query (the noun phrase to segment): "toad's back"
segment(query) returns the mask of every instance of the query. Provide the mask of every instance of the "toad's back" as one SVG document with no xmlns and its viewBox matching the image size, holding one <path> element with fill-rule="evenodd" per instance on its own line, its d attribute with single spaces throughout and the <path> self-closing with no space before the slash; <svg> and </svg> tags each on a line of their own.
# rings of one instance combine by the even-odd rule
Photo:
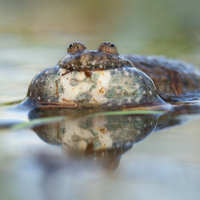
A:
<svg viewBox="0 0 200 200">
<path fill-rule="evenodd" d="M 124 57 L 132 61 L 136 68 L 140 69 L 148 75 L 153 81 L 157 89 L 159 95 L 165 100 L 186 100 L 195 99 L 200 97 L 200 71 L 194 65 L 184 62 L 178 60 L 168 59 L 164 57 L 160 56 L 153 56 L 131 55 L 124 55 Z"/>
</svg>

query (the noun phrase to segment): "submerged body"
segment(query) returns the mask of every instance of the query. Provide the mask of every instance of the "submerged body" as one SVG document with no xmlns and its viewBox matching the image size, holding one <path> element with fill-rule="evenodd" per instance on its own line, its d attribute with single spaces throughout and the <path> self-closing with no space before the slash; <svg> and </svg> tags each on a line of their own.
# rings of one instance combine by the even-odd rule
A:
<svg viewBox="0 0 200 200">
<path fill-rule="evenodd" d="M 88 51 L 83 43 L 77 42 L 69 46 L 67 55 L 60 60 L 56 66 L 44 70 L 35 77 L 30 85 L 27 96 L 27 100 L 38 106 L 43 105 L 54 105 L 64 107 L 113 107 L 132 106 L 144 104 L 159 103 L 165 103 L 162 99 L 167 100 L 186 98 L 191 98 L 200 97 L 199 93 L 200 91 L 199 87 L 200 75 L 199 71 L 188 64 L 173 60 L 169 60 L 161 57 L 150 57 L 131 55 L 119 56 L 117 49 L 114 44 L 107 42 L 101 43 L 96 51 Z"/>
</svg>

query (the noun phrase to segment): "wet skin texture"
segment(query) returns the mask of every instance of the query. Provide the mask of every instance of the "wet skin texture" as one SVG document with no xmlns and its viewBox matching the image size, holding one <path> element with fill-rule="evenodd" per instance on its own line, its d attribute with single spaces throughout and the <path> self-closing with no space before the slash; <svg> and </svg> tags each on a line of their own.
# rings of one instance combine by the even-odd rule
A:
<svg viewBox="0 0 200 200">
<path fill-rule="evenodd" d="M 27 97 L 34 102 L 39 103 L 55 103 L 58 105 L 70 107 L 89 107 L 100 106 L 109 107 L 116 106 L 120 107 L 153 103 L 163 103 L 162 99 L 166 100 L 189 100 L 199 98 L 200 88 L 199 90 L 200 72 L 190 64 L 175 60 L 167 59 L 163 57 L 150 56 L 128 55 L 120 56 L 115 45 L 110 42 L 102 42 L 96 50 L 88 51 L 83 43 L 76 42 L 69 45 L 66 55 L 60 60 L 56 66 L 44 70 L 35 77 L 29 87 Z"/>
<path fill-rule="evenodd" d="M 63 57 L 64 58 L 59 61 L 58 65 L 63 68 L 67 70 L 67 72 L 76 71 L 95 70 L 112 69 L 126 66 L 131 67 L 134 65 L 129 61 L 119 56 L 116 46 L 112 43 L 108 42 L 104 42 L 100 44 L 97 50 L 91 51 L 87 51 L 87 50 L 84 44 L 80 42 L 77 42 L 75 43 L 70 44 L 67 50 L 67 55 Z"/>
</svg>

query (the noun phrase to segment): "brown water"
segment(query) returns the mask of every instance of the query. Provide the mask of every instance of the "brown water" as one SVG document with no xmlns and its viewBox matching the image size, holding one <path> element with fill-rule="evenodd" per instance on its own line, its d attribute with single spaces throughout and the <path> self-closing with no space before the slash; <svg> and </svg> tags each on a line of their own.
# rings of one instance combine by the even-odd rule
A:
<svg viewBox="0 0 200 200">
<path fill-rule="evenodd" d="M 180 59 L 200 65 L 200 1 L 155 1 L 140 0 L 110 1 L 58 1 L 6 1 L 0 0 L 0 15 L 0 115 L 0 195 L 2 200 L 34 199 L 43 200 L 84 199 L 107 200 L 134 199 L 138 200 L 155 199 L 198 200 L 200 195 L 200 144 L 200 118 L 198 105 L 190 112 L 194 115 L 186 113 L 181 116 L 176 116 L 175 120 L 170 116 L 164 129 L 158 131 L 159 127 L 163 127 L 162 118 L 154 115 L 149 123 L 148 131 L 138 132 L 143 126 L 135 126 L 142 120 L 141 116 L 120 116 L 116 118 L 106 118 L 112 124 L 117 121 L 119 126 L 124 127 L 124 134 L 133 129 L 133 135 L 126 134 L 114 151 L 95 153 L 95 146 L 87 145 L 82 153 L 75 151 L 62 139 L 62 131 L 57 132 L 58 122 L 35 129 L 28 128 L 16 130 L 11 129 L 11 125 L 41 116 L 37 112 L 31 115 L 29 110 L 7 105 L 11 102 L 20 100 L 25 97 L 29 83 L 38 72 L 47 67 L 55 65 L 61 57 L 65 54 L 68 44 L 78 40 L 84 42 L 89 49 L 95 49 L 99 43 L 105 40 L 109 40 L 116 44 L 120 53 L 158 54 Z M 74 118 L 71 130 L 82 120 L 87 122 L 87 118 Z M 106 139 L 108 146 L 111 139 L 119 141 L 112 135 Z M 127 118 L 131 123 L 125 122 L 120 124 L 120 120 Z M 74 146 L 77 150 L 80 146 L 74 141 Z M 48 129 L 50 133 L 50 139 L 43 133 L 48 133 Z M 59 131 L 65 125 L 61 124 Z M 104 120 L 102 116 L 98 121 Z M 71 124 L 69 120 L 65 123 Z"/>
</svg>

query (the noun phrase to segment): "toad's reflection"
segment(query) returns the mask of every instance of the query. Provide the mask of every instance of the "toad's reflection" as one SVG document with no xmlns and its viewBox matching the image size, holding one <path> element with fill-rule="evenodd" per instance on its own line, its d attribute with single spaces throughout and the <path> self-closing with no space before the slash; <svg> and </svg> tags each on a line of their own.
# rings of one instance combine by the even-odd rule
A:
<svg viewBox="0 0 200 200">
<path fill-rule="evenodd" d="M 49 110 L 37 109 L 29 112 L 29 118 L 34 119 L 48 116 L 58 116 L 60 115 L 73 116 L 69 119 L 54 123 L 42 125 L 32 128 L 38 135 L 41 139 L 50 144 L 56 144 L 61 145 L 65 153 L 74 157 L 79 156 L 86 157 L 96 161 L 109 168 L 115 168 L 118 166 L 121 155 L 132 147 L 134 143 L 141 141 L 143 139 L 155 129 L 157 122 L 158 115 L 129 115 L 91 116 L 92 117 L 85 116 L 81 116 L 79 111 L 79 117 L 76 117 L 76 114 L 72 115 L 71 111 L 67 110 Z"/>
</svg>

